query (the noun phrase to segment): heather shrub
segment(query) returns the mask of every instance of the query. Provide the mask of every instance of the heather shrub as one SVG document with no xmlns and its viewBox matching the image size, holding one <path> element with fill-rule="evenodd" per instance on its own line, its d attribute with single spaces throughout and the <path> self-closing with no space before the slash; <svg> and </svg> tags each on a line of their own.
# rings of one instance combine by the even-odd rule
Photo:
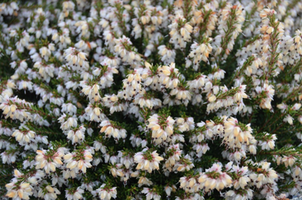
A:
<svg viewBox="0 0 302 200">
<path fill-rule="evenodd" d="M 288 1 L 273 1 L 173 0 L 142 1 L 138 0 L 74 0 L 70 1 L 52 0 L 39 0 L 38 2 L 6 1 L 0 4 L 0 138 L 0 199 L 100 199 L 104 200 L 115 199 L 236 199 L 285 199 L 298 193 L 302 186 L 302 146 L 302 114 L 301 110 L 302 88 L 302 35 L 301 28 L 302 2 L 296 0 Z"/>
</svg>

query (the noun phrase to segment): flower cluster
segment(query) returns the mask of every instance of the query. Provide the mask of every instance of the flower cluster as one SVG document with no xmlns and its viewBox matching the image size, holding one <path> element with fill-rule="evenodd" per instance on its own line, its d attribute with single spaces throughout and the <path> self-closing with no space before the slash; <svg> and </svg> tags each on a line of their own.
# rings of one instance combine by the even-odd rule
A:
<svg viewBox="0 0 302 200">
<path fill-rule="evenodd" d="M 302 190 L 302 107 L 302 33 L 299 29 L 302 25 L 302 3 L 296 0 L 276 1 L 162 0 L 39 0 L 36 5 L 18 0 L 0 2 L 0 199 L 28 199 L 162 199 L 193 200 L 214 199 L 284 199 Z"/>
</svg>

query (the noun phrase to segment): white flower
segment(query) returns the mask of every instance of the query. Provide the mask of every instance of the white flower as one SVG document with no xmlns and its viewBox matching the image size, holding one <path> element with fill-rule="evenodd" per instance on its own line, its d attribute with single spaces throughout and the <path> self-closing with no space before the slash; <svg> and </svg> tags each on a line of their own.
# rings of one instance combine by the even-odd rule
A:
<svg viewBox="0 0 302 200">
<path fill-rule="evenodd" d="M 153 199 L 156 200 L 160 200 L 161 196 L 155 192 L 156 191 L 145 187 L 141 192 L 145 194 L 146 194 L 146 199 L 149 200 Z"/>
<path fill-rule="evenodd" d="M 293 117 L 292 117 L 289 115 L 287 115 L 284 119 L 283 121 L 289 123 L 291 125 L 293 125 Z"/>
<path fill-rule="evenodd" d="M 117 192 L 116 187 L 111 188 L 107 186 L 105 185 L 107 184 L 102 184 L 96 191 L 98 194 L 101 200 L 111 200 L 109 199 L 114 198 L 114 200 L 117 196 Z"/>
<path fill-rule="evenodd" d="M 204 187 L 206 191 L 213 190 L 215 187 L 217 190 L 221 190 L 232 185 L 232 179 L 226 172 L 222 172 L 222 167 L 220 163 L 216 164 L 215 162 L 211 168 L 206 170 L 206 173 L 201 173 L 199 179 L 198 177 L 198 181 L 201 185 L 201 187 Z"/>
<path fill-rule="evenodd" d="M 16 139 L 19 143 L 20 144 L 29 143 L 35 140 L 35 132 L 31 131 L 22 131 L 22 132 L 19 130 L 17 130 L 11 135 L 16 138 Z"/>
<path fill-rule="evenodd" d="M 15 177 L 11 183 L 5 185 L 5 186 L 7 190 L 6 196 L 15 200 L 26 199 L 30 199 L 30 196 L 34 193 L 32 192 L 33 188 L 30 184 L 30 183 L 18 181 L 17 183 L 17 178 L 21 178 L 24 174 L 20 173 L 18 170 L 14 170 L 14 173 Z"/>
<path fill-rule="evenodd" d="M 93 159 L 93 157 L 89 150 L 82 150 L 77 152 L 71 153 L 67 153 L 69 154 L 64 155 L 64 160 L 66 163 L 67 164 L 66 167 L 71 170 L 78 171 L 85 173 L 86 173 L 87 168 L 91 168 L 92 167 L 91 163 Z"/>
<path fill-rule="evenodd" d="M 105 120 L 99 125 L 103 127 L 102 128 L 100 131 L 102 133 L 104 132 L 106 137 L 112 137 L 118 140 L 118 139 L 123 138 L 123 139 L 126 138 L 127 134 L 126 135 L 126 130 L 121 128 L 122 127 L 119 127 L 112 125 L 110 121 L 106 120 Z"/>
<path fill-rule="evenodd" d="M 37 155 L 35 159 L 36 161 L 35 166 L 36 164 L 36 169 L 42 169 L 48 174 L 51 172 L 55 172 L 58 167 L 62 166 L 63 162 L 61 160 L 64 155 L 64 149 L 60 149 L 60 147 L 57 151 L 53 152 L 51 150 L 47 152 L 48 151 L 42 150 L 37 150 Z"/>
<path fill-rule="evenodd" d="M 83 199 L 82 193 L 83 195 L 84 191 L 84 190 L 78 187 L 78 188 L 71 190 L 66 190 L 66 196 L 64 196 L 68 199 L 66 200 L 76 200 Z"/>
<path fill-rule="evenodd" d="M 84 126 L 80 126 L 78 129 L 70 130 L 67 132 L 67 137 L 70 141 L 71 139 L 72 144 L 76 143 L 80 143 L 85 140 L 85 132 L 86 128 Z"/>
<path fill-rule="evenodd" d="M 54 188 L 49 185 L 47 185 L 44 189 L 44 191 L 43 190 L 42 188 L 40 188 L 38 193 L 38 197 L 43 198 L 46 200 L 48 200 L 57 199 L 57 195 L 60 194 L 61 194 L 59 190 L 56 188 Z M 46 191 L 46 193 L 44 192 L 45 191 Z"/>
<path fill-rule="evenodd" d="M 65 131 L 66 131 L 73 127 L 77 127 L 78 123 L 77 125 L 77 118 L 75 117 L 69 117 L 67 120 L 65 119 L 66 115 L 64 114 L 59 118 L 58 119 L 61 124 L 61 127 L 60 128 Z"/>
<path fill-rule="evenodd" d="M 138 164 L 136 168 L 136 169 L 140 169 L 146 171 L 147 171 L 150 173 L 154 170 L 159 170 L 159 164 L 163 159 L 163 158 L 159 156 L 156 152 L 157 151 L 153 151 L 152 153 L 146 149 L 145 149 L 141 152 L 139 152 L 134 155 L 134 161 Z"/>
</svg>

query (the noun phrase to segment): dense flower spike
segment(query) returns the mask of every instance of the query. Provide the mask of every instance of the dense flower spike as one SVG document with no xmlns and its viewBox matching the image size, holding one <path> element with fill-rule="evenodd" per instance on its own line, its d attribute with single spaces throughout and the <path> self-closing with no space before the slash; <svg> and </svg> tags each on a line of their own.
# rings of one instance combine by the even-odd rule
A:
<svg viewBox="0 0 302 200">
<path fill-rule="evenodd" d="M 302 93 L 302 31 L 296 29 L 302 26 L 302 2 L 295 0 L 282 1 L 242 0 L 238 1 L 192 0 L 39 0 L 35 6 L 29 1 L 25 4 L 19 0 L 0 2 L 0 173 L 0 199 L 103 199 L 174 199 L 179 200 L 228 199 L 284 199 L 301 191 L 302 183 L 302 127 L 302 112 L 301 107 Z"/>
</svg>

